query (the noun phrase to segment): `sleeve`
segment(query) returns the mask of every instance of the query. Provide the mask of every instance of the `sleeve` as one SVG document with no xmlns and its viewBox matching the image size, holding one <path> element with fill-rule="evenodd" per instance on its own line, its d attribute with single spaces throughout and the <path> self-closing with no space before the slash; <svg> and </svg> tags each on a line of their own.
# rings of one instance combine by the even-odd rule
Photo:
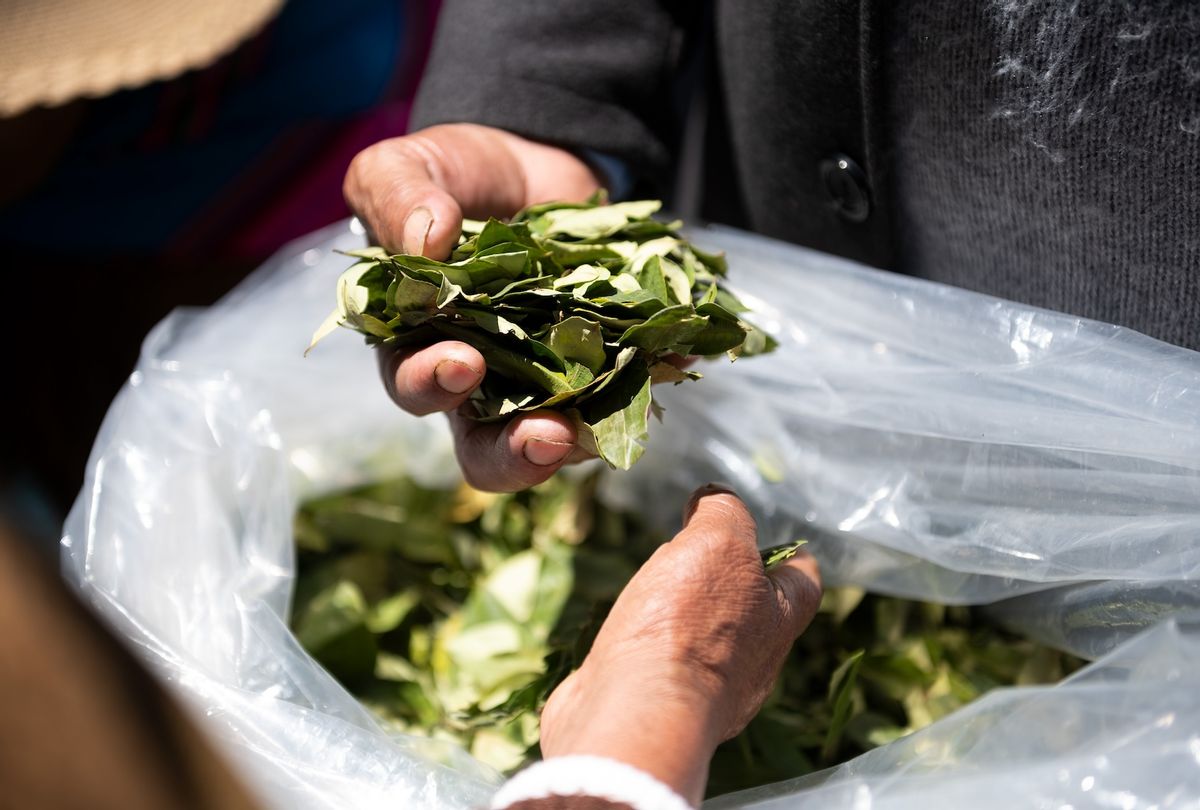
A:
<svg viewBox="0 0 1200 810">
<path fill-rule="evenodd" d="M 604 757 L 579 755 L 552 758 L 535 764 L 523 770 L 502 786 L 493 799 L 490 810 L 691 810 L 690 805 L 669 787 L 652 776 L 628 764 Z"/>
<path fill-rule="evenodd" d="M 590 0 L 584 3 L 543 0 L 498 3 L 493 0 L 447 0 L 443 3 L 431 56 L 415 102 L 411 125 L 414 129 L 441 123 L 468 122 L 497 127 L 537 140 L 606 155 L 626 163 L 636 176 L 662 180 L 669 168 L 671 147 L 679 124 L 678 74 L 701 23 L 701 4 L 663 0 Z"/>
</svg>

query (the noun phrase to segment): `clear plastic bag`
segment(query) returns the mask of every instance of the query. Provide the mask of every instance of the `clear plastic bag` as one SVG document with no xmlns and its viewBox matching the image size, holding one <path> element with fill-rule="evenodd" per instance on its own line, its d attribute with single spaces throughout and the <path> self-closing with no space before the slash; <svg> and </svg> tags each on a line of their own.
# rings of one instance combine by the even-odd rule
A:
<svg viewBox="0 0 1200 810">
<path fill-rule="evenodd" d="M 672 527 L 688 490 L 708 480 L 726 481 L 747 498 L 760 520 L 763 545 L 808 535 L 828 580 L 921 599 L 993 605 L 996 617 L 1029 634 L 1103 660 L 1058 687 L 998 692 L 925 730 L 830 772 L 720 800 L 726 805 L 764 800 L 799 806 L 1052 806 L 1097 807 L 1200 806 L 1200 692 L 1196 688 L 1200 633 L 1190 624 L 1162 618 L 1200 602 L 1200 356 L 1127 331 L 860 267 L 794 247 L 714 227 L 693 235 L 704 246 L 728 251 L 736 288 L 783 345 L 775 357 L 704 364 L 705 381 L 657 392 L 668 413 L 651 431 L 651 449 L 631 472 L 608 477 L 607 495 Z M 385 735 L 356 701 L 300 649 L 285 625 L 294 565 L 290 520 L 299 498 L 400 472 L 446 483 L 457 477 L 443 420 L 407 418 L 388 402 L 358 335 L 337 333 L 303 359 L 310 330 L 324 318 L 345 258 L 331 251 L 359 246 L 363 238 L 341 224 L 288 247 L 213 309 L 175 313 L 148 336 L 138 368 L 106 417 L 63 540 L 65 575 L 190 703 L 269 806 L 284 808 L 467 807 L 485 803 L 500 778 L 462 752 L 436 741 Z"/>
<path fill-rule="evenodd" d="M 922 731 L 872 751 L 828 771 L 718 798 L 709 804 L 714 808 L 734 807 L 891 810 L 968 807 L 979 810 L 1026 808 L 1148 810 L 1152 808 L 1196 808 L 1200 803 L 1200 694 L 1195 685 L 1200 667 L 1200 623 L 1172 617 L 1056 686 L 996 690 Z"/>
<path fill-rule="evenodd" d="M 835 258 L 726 229 L 710 229 L 698 241 L 728 251 L 737 291 L 782 344 L 779 355 L 759 361 L 705 367 L 702 396 L 682 386 L 656 394 L 669 414 L 652 430 L 647 462 L 611 482 L 611 495 L 640 508 L 672 509 L 694 483 L 717 479 L 731 485 L 753 505 L 767 544 L 807 535 L 829 584 L 854 584 L 897 596 L 971 605 L 999 602 L 995 614 L 1043 640 L 1093 658 L 1174 609 L 1200 603 L 1200 355 L 1128 330 L 855 265 Z M 1101 614 L 1106 606 L 1122 612 L 1120 622 Z"/>
</svg>

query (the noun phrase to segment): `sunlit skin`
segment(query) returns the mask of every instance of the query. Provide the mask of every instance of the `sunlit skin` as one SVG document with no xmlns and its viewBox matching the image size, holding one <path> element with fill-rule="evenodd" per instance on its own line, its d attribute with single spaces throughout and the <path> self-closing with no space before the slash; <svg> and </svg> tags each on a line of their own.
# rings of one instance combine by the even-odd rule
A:
<svg viewBox="0 0 1200 810">
<path fill-rule="evenodd" d="M 766 572 L 757 549 L 755 523 L 740 498 L 718 487 L 698 489 L 687 506 L 683 531 L 657 550 L 624 589 L 600 631 L 583 665 L 555 690 L 542 713 L 541 746 L 545 757 L 587 753 L 621 760 L 649 772 L 696 805 L 702 799 L 710 760 L 717 744 L 740 733 L 767 697 L 795 639 L 810 624 L 822 597 L 816 560 L 802 551 Z"/>
<path fill-rule="evenodd" d="M 584 162 L 562 149 L 531 141 L 497 129 L 468 124 L 435 126 L 404 137 L 382 141 L 359 154 L 351 164 L 343 184 L 346 200 L 376 242 L 391 250 L 444 260 L 456 242 L 463 218 L 508 217 L 527 205 L 554 200 L 583 200 L 600 188 L 600 180 Z M 488 369 L 479 351 L 459 341 L 447 341 L 402 353 L 381 351 L 380 364 L 386 391 L 401 408 L 418 415 L 446 412 L 451 422 L 459 463 L 467 480 L 477 488 L 492 491 L 517 491 L 544 481 L 566 462 L 581 458 L 575 428 L 566 417 L 551 411 L 532 412 L 505 423 L 482 424 L 459 417 L 457 411 L 482 381 Z"/>
<path fill-rule="evenodd" d="M 652 556 L 621 594 L 581 668 L 554 690 L 542 714 L 541 743 L 545 757 L 592 753 L 627 762 L 659 778 L 696 805 L 702 797 L 709 762 L 717 744 L 739 733 L 765 700 L 791 646 L 816 613 L 821 592 L 816 562 L 802 552 L 765 573 L 757 548 L 755 524 L 742 502 L 728 490 L 711 486 L 695 492 L 686 509 L 684 530 Z M 456 242 L 463 218 L 508 217 L 526 205 L 553 200 L 582 200 L 599 188 L 599 180 L 583 161 L 566 151 L 481 125 L 441 125 L 377 144 L 355 157 L 344 183 L 345 197 L 376 242 L 389 249 L 443 260 Z M 534 412 L 499 425 L 471 422 L 456 413 L 488 373 L 482 355 L 464 342 L 446 341 L 419 349 L 381 353 L 382 376 L 389 395 L 402 408 L 419 416 L 443 411 L 451 419 L 458 461 L 467 480 L 481 490 L 514 491 L 539 483 L 580 454 L 575 429 L 565 417 L 553 412 Z"/>
</svg>

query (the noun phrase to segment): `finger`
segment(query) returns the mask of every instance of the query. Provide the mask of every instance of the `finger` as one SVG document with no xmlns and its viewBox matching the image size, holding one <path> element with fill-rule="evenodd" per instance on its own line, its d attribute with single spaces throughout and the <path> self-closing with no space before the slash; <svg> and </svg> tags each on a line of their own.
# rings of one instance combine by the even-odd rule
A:
<svg viewBox="0 0 1200 810">
<path fill-rule="evenodd" d="M 685 540 L 701 537 L 718 539 L 723 542 L 729 542 L 741 547 L 742 551 L 751 551 L 757 556 L 757 531 L 754 519 L 742 500 L 728 488 L 719 484 L 708 484 L 694 491 L 685 508 L 683 530 L 676 536 L 676 540 Z"/>
<path fill-rule="evenodd" d="M 468 484 L 478 489 L 496 492 L 513 492 L 533 486 L 546 480 L 566 462 L 576 448 L 577 432 L 570 420 L 560 414 L 549 411 L 536 411 L 504 423 L 479 423 L 452 413 L 451 420 L 458 460 Z"/>
<path fill-rule="evenodd" d="M 798 637 L 809 625 L 816 613 L 821 601 L 822 590 L 820 574 L 816 559 L 801 548 L 792 557 L 768 571 L 767 576 L 775 586 L 780 608 L 786 625 L 794 637 Z"/>
<path fill-rule="evenodd" d="M 457 341 L 445 341 L 417 350 L 382 350 L 380 354 L 381 373 L 385 387 L 391 397 L 401 408 L 415 415 L 423 415 L 440 411 L 452 411 L 461 406 L 482 381 L 486 372 L 485 361 L 481 354 L 468 344 Z"/>
<path fill-rule="evenodd" d="M 484 127 L 452 125 L 429 128 L 407 136 L 383 141 L 359 153 L 352 162 L 342 188 L 348 204 L 384 248 L 443 260 L 455 246 L 465 213 L 475 216 L 509 216 L 524 204 L 525 186 L 522 168 L 500 136 Z"/>
<path fill-rule="evenodd" d="M 375 145 L 356 156 L 347 173 L 343 187 L 346 203 L 363 222 L 374 241 L 390 251 L 442 259 L 450 253 L 461 230 L 463 213 L 457 200 L 434 180 L 429 168 L 412 144 L 405 144 L 402 139 L 392 139 Z"/>
</svg>

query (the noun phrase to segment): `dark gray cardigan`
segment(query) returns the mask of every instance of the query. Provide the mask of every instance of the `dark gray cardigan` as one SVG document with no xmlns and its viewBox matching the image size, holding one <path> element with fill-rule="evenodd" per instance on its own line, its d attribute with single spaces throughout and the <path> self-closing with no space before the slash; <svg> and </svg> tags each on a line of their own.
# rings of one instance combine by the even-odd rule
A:
<svg viewBox="0 0 1200 810">
<path fill-rule="evenodd" d="M 473 120 L 536 138 L 619 157 L 646 183 L 644 191 L 660 194 L 677 150 L 683 78 L 700 75 L 706 116 L 702 215 L 887 268 L 1134 328 L 1178 345 L 1200 348 L 1200 3 L 1176 0 L 718 0 L 712 4 L 644 0 L 447 0 L 428 74 L 420 90 L 414 125 Z"/>
</svg>

